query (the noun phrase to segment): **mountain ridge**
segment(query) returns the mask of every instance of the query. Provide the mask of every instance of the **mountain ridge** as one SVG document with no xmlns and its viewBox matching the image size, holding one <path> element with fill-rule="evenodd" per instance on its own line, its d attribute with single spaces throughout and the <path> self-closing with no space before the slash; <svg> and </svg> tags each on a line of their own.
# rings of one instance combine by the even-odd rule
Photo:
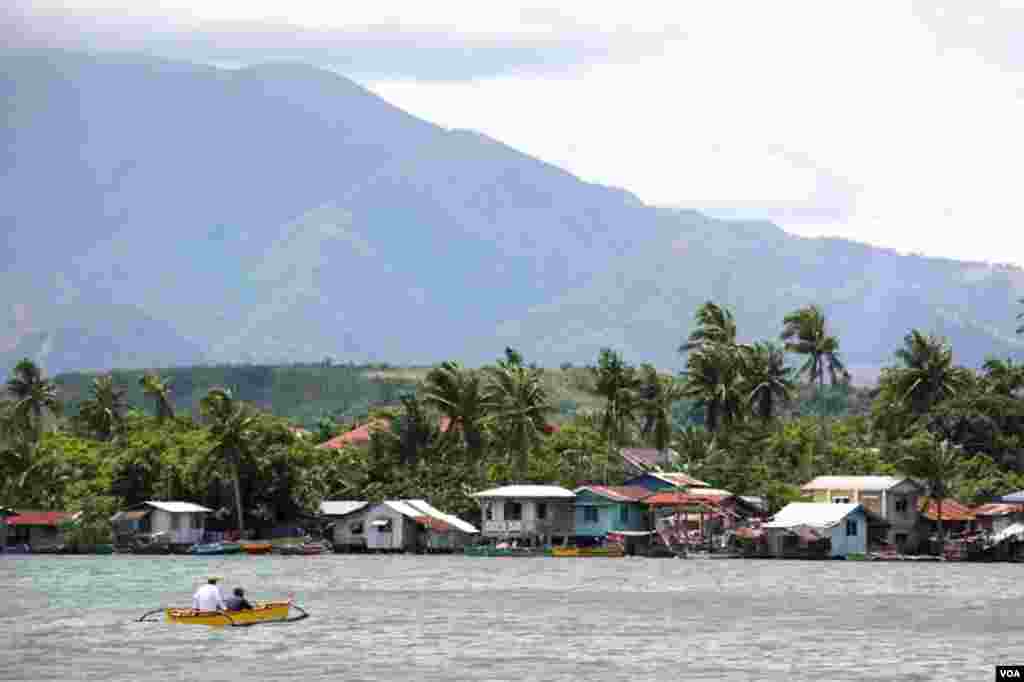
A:
<svg viewBox="0 0 1024 682">
<path fill-rule="evenodd" d="M 427 365 L 450 357 L 479 365 L 510 344 L 544 365 L 590 362 L 602 345 L 616 346 L 632 360 L 680 367 L 675 349 L 689 330 L 694 309 L 709 298 L 734 308 L 743 338 L 776 338 L 784 313 L 811 302 L 824 305 L 850 364 L 872 368 L 885 364 L 911 326 L 949 336 L 962 362 L 977 365 L 987 355 L 1017 353 L 1024 347 L 1014 333 L 1015 302 L 1024 295 L 1024 272 L 1019 268 L 914 256 L 839 238 L 800 238 L 765 220 L 724 221 L 690 210 L 650 206 L 626 190 L 591 183 L 476 131 L 442 128 L 398 108 L 343 75 L 282 61 L 232 70 L 149 58 L 36 51 L 0 54 L 0 90 L 11 104 L 0 137 L 0 194 L 12 198 L 0 211 L 0 225 L 10 236 L 0 254 L 0 368 L 10 367 L 23 353 L 55 372 L 205 362 L 291 362 L 323 359 Z"/>
</svg>

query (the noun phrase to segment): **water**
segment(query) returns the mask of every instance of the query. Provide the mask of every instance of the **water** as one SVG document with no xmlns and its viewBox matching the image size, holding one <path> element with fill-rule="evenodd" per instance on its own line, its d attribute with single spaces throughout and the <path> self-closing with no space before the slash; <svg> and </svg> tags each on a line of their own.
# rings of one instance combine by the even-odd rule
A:
<svg viewBox="0 0 1024 682">
<path fill-rule="evenodd" d="M 922 680 L 992 680 L 996 664 L 1024 663 L 1024 566 L 1012 564 L 962 564 L 614 559 L 466 558 L 460 556 L 168 557 L 96 556 L 92 557 L 2 557 L 0 563 L 4 607 L 0 612 L 0 679 L 29 680 L 378 680 Z M 251 600 L 294 597 L 312 616 L 296 624 L 217 629 L 200 626 L 131 622 L 147 610 L 164 605 L 190 605 L 192 592 L 210 572 L 223 576 L 225 593 L 237 584 L 246 587 Z"/>
</svg>

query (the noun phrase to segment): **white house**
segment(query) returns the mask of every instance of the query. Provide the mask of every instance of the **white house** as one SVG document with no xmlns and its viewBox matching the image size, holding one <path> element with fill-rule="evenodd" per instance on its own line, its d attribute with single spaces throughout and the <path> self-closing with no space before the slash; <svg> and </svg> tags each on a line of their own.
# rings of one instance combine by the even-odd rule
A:
<svg viewBox="0 0 1024 682">
<path fill-rule="evenodd" d="M 173 545 L 190 545 L 202 542 L 205 529 L 205 515 L 213 511 L 195 503 L 176 501 L 147 501 L 143 503 L 117 513 L 111 519 L 114 528 L 115 544 L 123 544 L 138 535 L 151 535 L 160 533 L 160 542 Z"/>
<path fill-rule="evenodd" d="M 796 556 L 810 545 L 821 543 L 823 552 L 832 557 L 844 557 L 850 554 L 867 554 L 867 514 L 860 503 L 789 503 L 762 527 L 767 530 L 770 550 L 774 556 Z"/>
<path fill-rule="evenodd" d="M 555 485 L 511 485 L 478 492 L 473 495 L 481 506 L 483 533 L 484 537 L 508 539 L 528 539 L 540 545 L 559 544 L 574 534 L 575 518 L 575 492 Z"/>
<path fill-rule="evenodd" d="M 335 548 L 340 550 L 395 551 L 453 551 L 465 545 L 470 537 L 479 532 L 475 527 L 459 518 L 436 509 L 424 500 L 410 499 L 406 500 L 390 500 L 373 504 L 363 501 L 344 500 L 340 501 L 324 501 L 320 507 L 321 515 L 333 521 L 333 537 Z"/>
</svg>

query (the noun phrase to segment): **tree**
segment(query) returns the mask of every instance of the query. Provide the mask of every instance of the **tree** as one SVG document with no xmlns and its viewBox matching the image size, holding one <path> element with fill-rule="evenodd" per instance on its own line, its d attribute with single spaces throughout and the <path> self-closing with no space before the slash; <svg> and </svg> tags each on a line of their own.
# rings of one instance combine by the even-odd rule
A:
<svg viewBox="0 0 1024 682">
<path fill-rule="evenodd" d="M 904 364 L 888 375 L 888 385 L 882 389 L 897 401 L 903 403 L 916 415 L 925 414 L 936 404 L 956 395 L 971 382 L 965 369 L 954 366 L 951 347 L 946 340 L 933 335 L 925 336 L 915 329 L 904 337 L 904 346 L 896 351 L 895 356 Z"/>
<path fill-rule="evenodd" d="M 139 382 L 144 394 L 150 397 L 154 400 L 157 421 L 161 423 L 166 419 L 173 419 L 175 415 L 173 405 L 170 398 L 171 383 L 154 373 L 146 373 L 140 378 Z"/>
<path fill-rule="evenodd" d="M 796 387 L 791 377 L 793 369 L 786 366 L 784 351 L 773 343 L 761 342 L 755 344 L 742 354 L 744 391 L 746 395 L 746 403 L 752 411 L 766 423 L 774 417 L 776 403 L 788 401 L 793 397 Z"/>
<path fill-rule="evenodd" d="M 679 347 L 678 352 L 682 353 L 696 349 L 708 344 L 736 345 L 737 327 L 732 313 L 729 309 L 721 307 L 713 302 L 709 301 L 699 307 L 694 315 L 698 326 L 689 336 L 687 341 Z"/>
<path fill-rule="evenodd" d="M 785 343 L 785 351 L 805 355 L 807 359 L 797 374 L 805 376 L 809 384 L 817 384 L 818 399 L 823 401 L 824 381 L 827 373 L 832 385 L 849 383 L 850 377 L 839 355 L 839 340 L 828 333 L 825 315 L 817 305 L 809 305 L 785 316 L 783 320 L 783 330 L 779 338 Z M 822 434 L 824 438 L 826 413 L 822 402 L 821 414 Z"/>
<path fill-rule="evenodd" d="M 210 454 L 228 465 L 231 473 L 234 490 L 239 531 L 244 534 L 244 523 L 240 479 L 241 458 L 247 454 L 255 425 L 256 417 L 245 404 L 235 400 L 230 389 L 214 388 L 201 400 L 201 411 L 210 421 L 210 434 L 214 444 Z"/>
<path fill-rule="evenodd" d="M 683 396 L 695 400 L 697 406 L 705 410 L 705 425 L 710 432 L 717 433 L 721 425 L 730 426 L 741 418 L 744 401 L 742 367 L 742 360 L 738 347 L 721 344 L 706 344 L 689 353 L 684 378 Z"/>
<path fill-rule="evenodd" d="M 646 364 L 641 367 L 637 406 L 642 419 L 641 433 L 657 450 L 662 451 L 668 448 L 672 437 L 674 404 L 683 397 L 682 387 L 674 378 L 660 376 L 652 365 Z"/>
<path fill-rule="evenodd" d="M 487 415 L 487 407 L 482 383 L 479 374 L 463 367 L 458 362 L 448 361 L 433 369 L 425 376 L 422 399 L 425 404 L 434 408 L 449 419 L 447 434 L 449 438 L 456 439 L 461 434 L 471 457 L 478 461 L 483 461 L 484 439 L 483 428 Z"/>
<path fill-rule="evenodd" d="M 111 375 L 103 375 L 93 379 L 90 390 L 91 398 L 81 405 L 80 416 L 91 432 L 97 436 L 100 440 L 107 441 L 111 440 L 122 424 L 125 409 L 124 390 L 117 388 Z"/>
<path fill-rule="evenodd" d="M 528 477 L 530 450 L 540 443 L 546 424 L 546 414 L 552 410 L 546 390 L 541 380 L 542 370 L 509 363 L 489 369 L 489 385 L 487 391 L 487 403 L 492 410 L 493 418 L 510 449 L 516 456 L 516 468 L 521 481 Z"/>
<path fill-rule="evenodd" d="M 612 459 L 614 446 L 623 442 L 628 423 L 632 420 L 636 405 L 636 390 L 638 386 L 635 369 L 624 361 L 620 354 L 609 348 L 602 348 L 599 353 L 597 366 L 588 368 L 595 380 L 595 392 L 606 400 L 605 409 L 600 419 L 600 430 L 607 440 L 608 452 L 608 462 Z"/>
<path fill-rule="evenodd" d="M 930 433 L 925 432 L 918 434 L 902 443 L 902 456 L 899 461 L 901 467 L 906 474 L 924 481 L 929 491 L 929 495 L 937 500 L 937 511 L 940 545 L 944 545 L 945 535 L 942 519 L 942 500 L 946 497 L 953 482 L 958 476 L 963 455 L 961 449 L 946 440 L 938 441 Z"/>
<path fill-rule="evenodd" d="M 1008 398 L 1015 398 L 1024 386 L 1024 366 L 1018 365 L 1011 359 L 988 358 L 983 365 L 983 386 L 987 392 Z"/>
<path fill-rule="evenodd" d="M 14 399 L 12 415 L 30 437 L 33 443 L 38 443 L 43 429 L 43 421 L 46 414 L 59 415 L 62 408 L 56 385 L 52 381 L 45 379 L 39 367 L 27 358 L 17 363 L 6 385 L 7 391 Z"/>
</svg>

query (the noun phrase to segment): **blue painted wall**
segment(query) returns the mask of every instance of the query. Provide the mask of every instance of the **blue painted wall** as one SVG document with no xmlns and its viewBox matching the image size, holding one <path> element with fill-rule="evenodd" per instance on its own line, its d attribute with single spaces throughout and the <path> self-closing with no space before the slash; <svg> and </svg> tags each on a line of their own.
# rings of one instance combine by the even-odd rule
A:
<svg viewBox="0 0 1024 682">
<path fill-rule="evenodd" d="M 635 502 L 624 503 L 614 501 L 588 490 L 582 490 L 577 493 L 575 516 L 575 536 L 602 536 L 609 532 L 625 530 L 638 531 L 648 530 L 646 506 Z M 597 521 L 587 520 L 587 509 L 596 510 Z"/>
</svg>

